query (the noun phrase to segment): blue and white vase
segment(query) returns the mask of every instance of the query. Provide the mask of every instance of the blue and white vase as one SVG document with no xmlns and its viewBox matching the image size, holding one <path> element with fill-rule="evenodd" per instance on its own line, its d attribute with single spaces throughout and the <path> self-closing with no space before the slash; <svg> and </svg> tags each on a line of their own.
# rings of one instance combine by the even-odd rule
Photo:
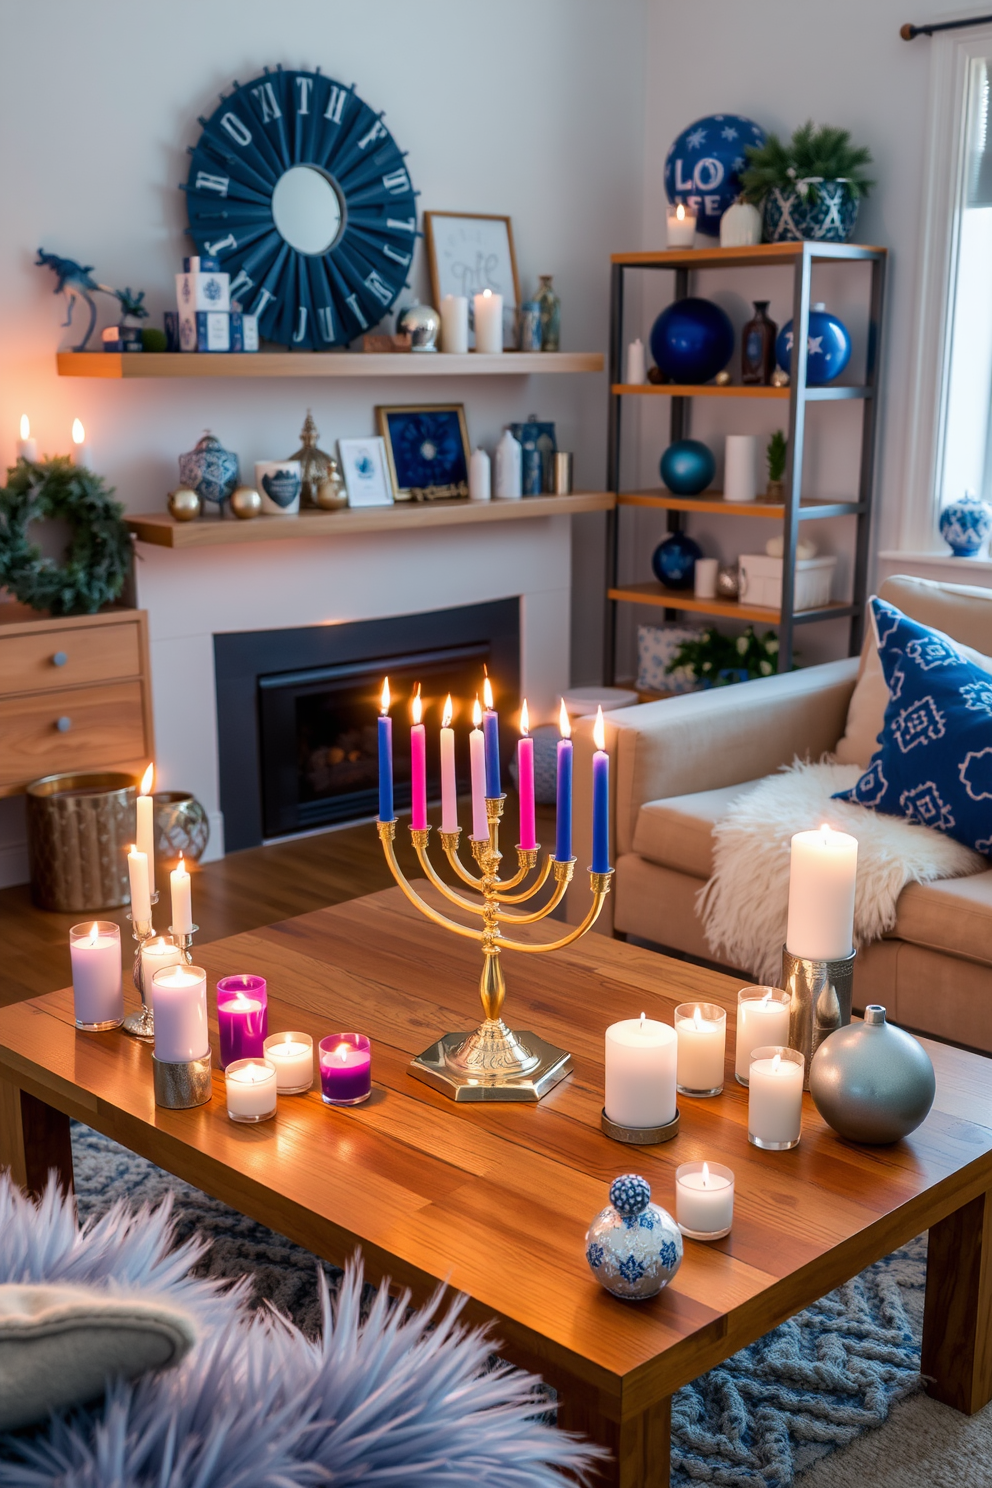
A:
<svg viewBox="0 0 992 1488">
<path fill-rule="evenodd" d="M 223 504 L 233 493 L 239 483 L 239 464 L 237 455 L 224 449 L 219 440 L 207 431 L 196 444 L 195 449 L 179 456 L 180 481 L 183 486 L 195 490 L 201 499 L 217 504 L 223 514 Z"/>
<path fill-rule="evenodd" d="M 588 1229 L 585 1240 L 586 1258 L 596 1280 L 612 1295 L 629 1300 L 644 1300 L 658 1294 L 672 1279 L 681 1265 L 683 1254 L 682 1236 L 674 1219 L 669 1213 L 651 1201 L 651 1191 L 646 1179 L 629 1173 L 615 1179 L 610 1188 L 610 1205 L 598 1214 Z"/>
<path fill-rule="evenodd" d="M 966 492 L 963 496 L 945 506 L 940 514 L 939 523 L 940 534 L 949 545 L 955 557 L 972 557 L 978 553 L 992 530 L 992 508 L 972 492 Z"/>
<path fill-rule="evenodd" d="M 763 201 L 763 228 L 765 241 L 773 242 L 809 240 L 847 243 L 852 237 L 858 216 L 859 198 L 850 191 L 844 180 L 823 180 L 814 178 L 807 182 L 797 182 L 796 188 L 788 192 L 773 187 Z"/>
</svg>

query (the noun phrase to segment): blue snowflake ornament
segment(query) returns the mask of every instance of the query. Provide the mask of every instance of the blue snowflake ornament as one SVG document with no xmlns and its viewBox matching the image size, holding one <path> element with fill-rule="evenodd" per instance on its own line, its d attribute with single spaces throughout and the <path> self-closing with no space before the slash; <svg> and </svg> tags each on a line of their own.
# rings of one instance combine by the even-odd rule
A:
<svg viewBox="0 0 992 1488">
<path fill-rule="evenodd" d="M 615 1179 L 610 1188 L 610 1201 L 619 1214 L 626 1216 L 633 1216 L 642 1212 L 650 1202 L 651 1196 L 650 1186 L 644 1178 L 634 1174 L 626 1174 Z"/>
</svg>

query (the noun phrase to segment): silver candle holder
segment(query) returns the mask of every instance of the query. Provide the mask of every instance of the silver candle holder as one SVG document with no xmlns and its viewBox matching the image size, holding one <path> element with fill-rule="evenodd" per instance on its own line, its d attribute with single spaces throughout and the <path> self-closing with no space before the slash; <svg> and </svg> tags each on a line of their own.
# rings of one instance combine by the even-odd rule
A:
<svg viewBox="0 0 992 1488">
<path fill-rule="evenodd" d="M 142 948 L 158 935 L 151 920 L 135 920 L 129 911 L 127 917 L 131 924 L 136 947 L 132 971 L 132 981 L 141 998 L 142 1008 L 125 1018 L 122 1026 L 127 1033 L 146 1042 L 154 1042 L 154 1015 L 151 1000 L 151 989 L 145 987 Z M 168 932 L 180 951 L 181 960 L 188 965 L 192 965 L 192 949 L 193 937 L 200 927 L 192 923 L 189 931 L 177 931 L 171 924 Z M 158 903 L 159 897 L 157 891 L 150 900 L 153 906 Z"/>
<path fill-rule="evenodd" d="M 847 957 L 830 960 L 798 957 L 783 946 L 781 984 L 790 997 L 789 1047 L 805 1056 L 804 1090 L 809 1088 L 809 1075 L 812 1056 L 830 1034 L 851 1022 L 855 950 Z"/>
</svg>

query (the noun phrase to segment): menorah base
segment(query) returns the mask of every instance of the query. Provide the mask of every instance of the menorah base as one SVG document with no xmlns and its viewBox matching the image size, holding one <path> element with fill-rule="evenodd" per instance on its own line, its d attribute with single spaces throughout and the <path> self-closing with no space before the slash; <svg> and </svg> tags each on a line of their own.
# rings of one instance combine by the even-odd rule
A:
<svg viewBox="0 0 992 1488">
<path fill-rule="evenodd" d="M 572 1070 L 570 1053 L 548 1043 L 532 1032 L 513 1033 L 499 1019 L 470 1032 L 448 1033 L 410 1063 L 410 1074 L 458 1102 L 538 1102 Z"/>
</svg>

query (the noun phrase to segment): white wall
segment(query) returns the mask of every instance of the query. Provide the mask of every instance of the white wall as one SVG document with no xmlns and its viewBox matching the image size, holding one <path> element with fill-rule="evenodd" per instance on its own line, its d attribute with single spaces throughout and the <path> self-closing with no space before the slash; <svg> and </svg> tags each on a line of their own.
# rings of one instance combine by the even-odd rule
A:
<svg viewBox="0 0 992 1488">
<path fill-rule="evenodd" d="M 511 214 L 523 293 L 534 291 L 537 273 L 552 272 L 563 303 L 563 349 L 606 349 L 608 253 L 639 238 L 642 180 L 644 0 L 506 0 L 497 8 L 468 0 L 379 0 L 375 5 L 332 0 L 209 0 L 209 4 L 146 4 L 93 0 L 81 14 L 62 0 L 5 1 L 0 10 L 0 328 L 0 458 L 12 461 L 19 414 L 28 412 L 43 452 L 66 451 L 72 417 L 83 418 L 96 465 L 131 511 L 158 509 L 177 479 L 176 459 L 209 426 L 250 470 L 254 459 L 284 457 L 295 449 L 306 408 L 311 406 L 326 449 L 339 436 L 371 432 L 375 402 L 409 400 L 409 384 L 385 381 L 348 387 L 323 381 L 126 383 L 56 378 L 54 351 L 69 341 L 51 273 L 32 267 L 38 246 L 92 264 L 103 283 L 145 289 L 155 325 L 174 303 L 173 276 L 184 252 L 186 148 L 198 138 L 197 115 L 211 113 L 219 92 L 270 65 L 315 66 L 350 83 L 385 119 L 407 156 L 420 207 Z M 432 382 L 431 400 L 463 399 L 473 442 L 493 444 L 503 423 L 534 411 L 556 420 L 561 447 L 575 450 L 576 484 L 600 490 L 604 479 L 605 378 L 587 377 Z M 573 676 L 579 682 L 599 676 L 602 518 L 577 518 L 576 572 L 582 585 L 597 584 L 595 600 L 574 605 Z M 20 801 L 0 802 L 0 848 L 19 838 Z M 422 253 L 415 263 L 412 298 L 430 298 Z"/>
</svg>

